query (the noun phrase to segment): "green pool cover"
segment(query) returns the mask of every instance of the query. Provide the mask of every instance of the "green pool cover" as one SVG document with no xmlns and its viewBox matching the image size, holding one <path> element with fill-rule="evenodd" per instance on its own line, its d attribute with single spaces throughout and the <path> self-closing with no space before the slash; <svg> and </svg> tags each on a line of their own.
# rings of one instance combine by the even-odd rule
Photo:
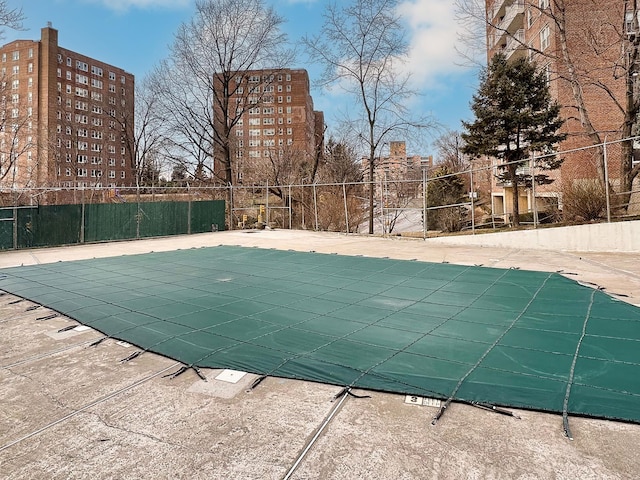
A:
<svg viewBox="0 0 640 480">
<path fill-rule="evenodd" d="M 251 248 L 217 247 L 0 269 L 0 289 L 42 304 L 110 336 L 183 362 L 187 366 L 233 369 L 268 375 L 407 394 L 640 422 L 640 309 L 554 273 L 537 272 Z"/>
</svg>

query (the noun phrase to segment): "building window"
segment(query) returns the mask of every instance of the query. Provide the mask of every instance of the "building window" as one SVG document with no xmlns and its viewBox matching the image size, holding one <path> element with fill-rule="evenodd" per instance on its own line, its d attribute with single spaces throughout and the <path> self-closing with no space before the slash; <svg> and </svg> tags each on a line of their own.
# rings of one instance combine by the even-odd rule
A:
<svg viewBox="0 0 640 480">
<path fill-rule="evenodd" d="M 126 173 L 125 171 L 121 171 L 121 179 L 125 179 L 126 177 Z"/>
<path fill-rule="evenodd" d="M 72 59 L 69 57 L 67 57 L 66 60 L 66 65 L 69 67 L 73 66 L 72 65 Z"/>
<path fill-rule="evenodd" d="M 109 173 L 109 178 L 116 178 L 116 172 L 112 170 L 110 170 Z"/>
<path fill-rule="evenodd" d="M 291 96 L 287 96 L 286 98 L 286 102 L 289 103 L 291 102 Z"/>
<path fill-rule="evenodd" d="M 550 64 L 546 64 L 543 68 L 543 70 L 545 77 L 546 84 L 549 85 L 551 81 L 551 66 Z"/>
<path fill-rule="evenodd" d="M 114 81 L 115 81 L 116 77 L 115 73 L 113 72 L 109 72 L 109 80 Z"/>
<path fill-rule="evenodd" d="M 82 71 L 88 72 L 88 66 L 86 63 L 79 61 L 77 61 L 76 64 L 77 69 L 78 69 Z"/>
<path fill-rule="evenodd" d="M 290 74 L 286 74 L 286 81 L 291 81 L 291 76 Z"/>
<path fill-rule="evenodd" d="M 87 175 L 87 169 L 85 168 L 78 168 L 77 171 L 77 176 L 80 177 L 86 177 Z"/>
<path fill-rule="evenodd" d="M 12 71 L 13 75 L 18 75 L 19 73 L 19 67 L 18 65 L 14 65 Z"/>
<path fill-rule="evenodd" d="M 18 61 L 20 58 L 20 56 L 19 51 L 14 51 L 13 54 L 13 59 L 14 61 Z"/>
<path fill-rule="evenodd" d="M 549 25 L 545 25 L 540 32 L 540 50 L 543 51 L 547 49 L 549 47 L 550 43 L 550 29 Z"/>
<path fill-rule="evenodd" d="M 549 0 L 539 0 L 539 7 L 541 10 L 549 8 Z"/>
</svg>

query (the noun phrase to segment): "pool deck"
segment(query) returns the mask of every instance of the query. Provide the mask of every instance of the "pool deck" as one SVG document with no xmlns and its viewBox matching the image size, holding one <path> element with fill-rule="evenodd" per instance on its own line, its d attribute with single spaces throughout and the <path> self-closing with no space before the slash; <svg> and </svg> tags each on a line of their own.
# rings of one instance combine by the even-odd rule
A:
<svg viewBox="0 0 640 480">
<path fill-rule="evenodd" d="M 147 479 L 154 478 L 260 479 L 365 478 L 369 479 L 550 478 L 636 479 L 640 467 L 640 425 L 571 417 L 572 441 L 564 437 L 560 415 L 512 410 L 519 418 L 454 403 L 434 427 L 430 422 L 437 408 L 407 403 L 403 395 L 357 391 L 371 398 L 335 397 L 340 387 L 270 377 L 251 389 L 255 376 L 245 375 L 236 384 L 215 378 L 221 371 L 205 369 L 206 383 L 191 370 L 175 378 L 163 377 L 179 369 L 175 361 L 148 353 L 121 364 L 134 348 L 110 339 L 94 347 L 88 346 L 102 335 L 92 330 L 59 330 L 77 323 L 65 317 L 47 318 L 51 312 L 43 308 L 31 310 L 32 303 L 7 295 L 0 297 L 0 477 L 12 479 L 92 478 Z M 574 280 L 596 284 L 625 301 L 640 305 L 640 264 L 637 253 L 592 253 L 530 249 L 523 245 L 506 248 L 449 245 L 416 239 L 386 238 L 312 232 L 265 230 L 224 232 L 177 237 L 0 253 L 0 268 L 23 265 L 221 245 L 284 249 L 547 271 L 562 271 Z"/>
</svg>

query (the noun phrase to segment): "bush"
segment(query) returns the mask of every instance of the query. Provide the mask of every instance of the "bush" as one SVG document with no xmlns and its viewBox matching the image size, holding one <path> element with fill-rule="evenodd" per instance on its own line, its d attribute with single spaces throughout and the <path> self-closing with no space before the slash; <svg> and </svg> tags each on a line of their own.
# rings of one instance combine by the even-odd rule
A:
<svg viewBox="0 0 640 480">
<path fill-rule="evenodd" d="M 568 221 L 591 221 L 603 217 L 606 212 L 606 193 L 604 189 L 597 180 L 585 179 L 583 180 L 576 180 L 570 183 L 566 183 L 562 185 L 563 207 L 563 211 L 564 219 Z"/>
</svg>

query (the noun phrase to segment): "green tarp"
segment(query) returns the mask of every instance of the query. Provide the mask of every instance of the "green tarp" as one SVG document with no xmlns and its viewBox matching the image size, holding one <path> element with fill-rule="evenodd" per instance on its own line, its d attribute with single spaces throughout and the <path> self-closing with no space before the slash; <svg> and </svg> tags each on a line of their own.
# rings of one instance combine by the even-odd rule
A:
<svg viewBox="0 0 640 480">
<path fill-rule="evenodd" d="M 0 269 L 0 289 L 47 306 L 113 337 L 193 366 L 233 369 L 274 376 L 294 378 L 369 389 L 562 413 L 565 399 L 568 413 L 640 422 L 640 309 L 557 274 L 383 259 L 222 246 L 209 248 Z"/>
</svg>

